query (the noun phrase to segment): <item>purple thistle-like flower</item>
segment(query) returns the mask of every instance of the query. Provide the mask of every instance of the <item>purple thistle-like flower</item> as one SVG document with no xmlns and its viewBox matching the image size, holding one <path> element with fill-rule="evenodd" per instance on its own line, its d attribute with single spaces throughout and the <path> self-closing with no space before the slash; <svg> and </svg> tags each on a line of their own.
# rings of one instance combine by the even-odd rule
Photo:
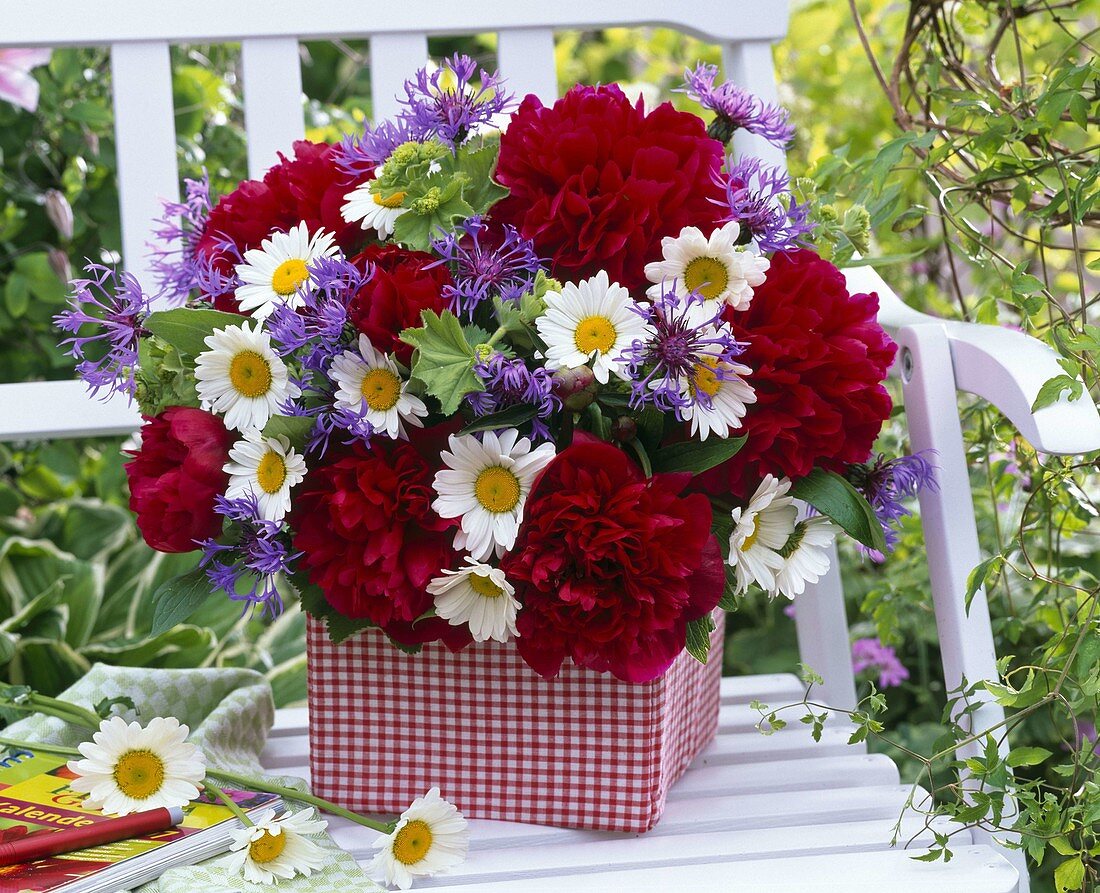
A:
<svg viewBox="0 0 1100 893">
<path fill-rule="evenodd" d="M 161 291 L 170 301 L 185 302 L 193 290 L 199 287 L 199 261 L 194 251 L 206 225 L 212 206 L 209 178 L 205 173 L 200 180 L 185 179 L 185 199 L 181 202 L 163 201 L 163 215 L 155 221 L 154 234 L 156 241 L 150 244 L 151 269 Z"/>
<path fill-rule="evenodd" d="M 281 524 L 263 519 L 259 516 L 258 499 L 254 493 L 245 497 L 230 499 L 220 495 L 215 501 L 215 510 L 237 526 L 238 538 L 234 544 L 222 544 L 211 538 L 199 543 L 204 553 L 200 566 L 206 567 L 207 578 L 233 600 L 244 602 L 246 611 L 259 605 L 268 616 L 275 617 L 283 610 L 282 601 L 274 582 L 278 573 L 290 573 L 293 562 L 303 553 L 290 551 Z"/>
<path fill-rule="evenodd" d="M 808 219 L 810 205 L 797 203 L 790 191 L 788 174 L 777 166 L 765 165 L 759 158 L 744 156 L 735 162 L 731 161 L 727 172 L 718 175 L 717 181 L 726 191 L 725 205 L 728 212 L 722 222 L 736 221 L 741 228 L 741 242 L 755 240 L 761 251 L 765 252 L 798 249 L 805 241 L 805 237 L 813 231 L 814 225 Z"/>
<path fill-rule="evenodd" d="M 748 91 L 730 82 L 714 85 L 718 74 L 717 65 L 699 64 L 694 70 L 685 70 L 685 83 L 677 92 L 683 92 L 717 116 L 708 128 L 708 134 L 724 143 L 728 142 L 738 128 L 758 135 L 780 148 L 785 148 L 794 137 L 795 130 L 789 121 L 789 112 L 777 104 L 767 103 Z"/>
<path fill-rule="evenodd" d="M 693 387 L 685 391 L 683 385 L 694 382 L 699 366 L 708 365 L 721 380 L 725 375 L 722 364 L 733 364 L 747 346 L 737 341 L 730 328 L 721 321 L 721 308 L 712 317 L 700 323 L 693 320 L 693 305 L 704 303 L 705 298 L 697 294 L 681 297 L 673 291 L 666 291 L 647 305 L 641 305 L 634 309 L 647 322 L 649 331 L 646 339 L 636 339 L 621 355 L 627 364 L 632 383 L 631 405 L 637 408 L 648 402 L 663 411 L 674 412 L 682 420 L 683 410 L 697 403 L 709 407 L 710 395 Z"/>
<path fill-rule="evenodd" d="M 911 510 L 903 504 L 903 500 L 916 496 L 920 490 L 927 488 L 934 492 L 938 489 L 935 475 L 936 467 L 929 461 L 926 450 L 915 454 L 888 459 L 880 454 L 872 463 L 851 467 L 848 472 L 848 478 L 870 504 L 883 529 L 888 551 L 893 551 L 898 541 L 898 535 L 895 525 L 903 518 L 911 514 Z M 861 547 L 874 561 L 884 561 L 882 553 Z"/>
<path fill-rule="evenodd" d="M 361 135 L 346 135 L 334 151 L 334 162 L 349 182 L 360 182 L 372 176 L 375 169 L 382 164 L 399 145 L 414 139 L 409 123 L 402 119 L 384 121 L 373 127 L 367 125 Z"/>
<path fill-rule="evenodd" d="M 430 73 L 426 68 L 420 69 L 413 78 L 405 82 L 406 99 L 401 100 L 404 109 L 398 114 L 419 141 L 435 137 L 452 146 L 460 145 L 478 126 L 490 123 L 493 117 L 506 111 L 514 104 L 514 96 L 503 89 L 504 79 L 496 72 L 490 73 L 484 69 L 480 69 L 480 87 L 472 83 L 479 70 L 475 61 L 468 56 L 456 54 L 453 58 L 443 60 L 441 67 Z M 440 84 L 448 72 L 454 77 L 454 86 Z"/>
<path fill-rule="evenodd" d="M 364 418 L 365 404 L 355 409 L 337 406 L 335 402 L 335 389 L 330 378 L 322 371 L 309 371 L 305 377 L 291 377 L 302 393 L 301 401 L 288 401 L 280 406 L 280 412 L 286 415 L 313 419 L 313 426 L 307 438 L 306 447 L 307 452 L 321 458 L 328 452 L 333 436 L 343 435 L 342 443 L 347 446 L 357 442 L 369 446 L 375 428 Z"/>
<path fill-rule="evenodd" d="M 445 233 L 443 238 L 432 242 L 432 247 L 443 259 L 431 267 L 446 262 L 454 265 L 454 285 L 444 285 L 443 296 L 449 300 L 453 312 L 470 316 L 485 299 L 495 294 L 507 301 L 515 301 L 533 286 L 541 262 L 531 241 L 523 238 L 512 225 L 503 225 L 501 240 L 483 238 L 489 227 L 479 214 L 464 220 L 459 231 Z"/>
<path fill-rule="evenodd" d="M 893 648 L 884 644 L 878 638 L 861 638 L 852 643 L 852 660 L 853 672 L 858 674 L 866 670 L 878 672 L 878 684 L 881 689 L 900 686 L 909 677 L 909 672 L 897 656 Z"/>
<path fill-rule="evenodd" d="M 145 331 L 143 324 L 149 310 L 149 300 L 134 276 L 125 272 L 120 273 L 102 265 L 90 263 L 84 268 L 90 278 L 73 280 L 74 294 L 69 303 L 70 309 L 55 315 L 54 322 L 59 329 L 72 335 L 61 342 L 69 355 L 79 360 L 76 370 L 94 395 L 104 386 L 111 392 L 124 392 L 132 398 L 135 390 L 135 371 L 138 360 L 138 344 Z M 101 355 L 94 359 L 88 356 L 87 347 L 97 343 L 106 346 Z M 95 334 L 80 336 L 79 332 L 85 325 L 96 326 Z"/>
<path fill-rule="evenodd" d="M 498 353 L 487 360 L 475 364 L 474 371 L 482 380 L 485 386 L 484 391 L 467 395 L 467 401 L 476 416 L 480 418 L 516 405 L 532 406 L 537 412 L 531 421 L 532 435 L 536 440 L 551 440 L 546 420 L 561 407 L 561 401 L 553 392 L 553 376 L 545 368 L 529 369 L 521 358 L 510 359 Z"/>
</svg>

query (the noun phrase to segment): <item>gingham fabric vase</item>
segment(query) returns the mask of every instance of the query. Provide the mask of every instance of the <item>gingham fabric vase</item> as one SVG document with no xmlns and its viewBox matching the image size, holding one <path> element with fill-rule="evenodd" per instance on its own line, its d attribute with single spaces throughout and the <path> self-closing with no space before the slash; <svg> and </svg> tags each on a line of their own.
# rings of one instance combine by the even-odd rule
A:
<svg viewBox="0 0 1100 893">
<path fill-rule="evenodd" d="M 454 655 L 437 642 L 410 656 L 392 647 L 377 630 L 365 631 L 339 645 L 332 645 L 322 622 L 310 618 L 307 635 L 312 786 L 317 794 L 359 812 L 398 813 L 434 784 L 468 817 L 616 831 L 643 832 L 653 828 L 662 813 L 669 788 L 717 732 L 724 621 L 719 617 L 706 666 L 683 652 L 661 679 L 636 685 L 566 663 L 557 679 L 543 680 L 523 662 L 514 646 L 495 643 L 474 644 Z"/>
</svg>

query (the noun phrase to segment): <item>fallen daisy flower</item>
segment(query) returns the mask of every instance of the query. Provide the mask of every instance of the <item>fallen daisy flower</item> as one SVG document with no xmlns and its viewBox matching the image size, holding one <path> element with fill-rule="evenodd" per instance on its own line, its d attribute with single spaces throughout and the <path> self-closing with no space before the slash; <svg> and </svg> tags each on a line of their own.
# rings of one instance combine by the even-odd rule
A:
<svg viewBox="0 0 1100 893">
<path fill-rule="evenodd" d="M 314 808 L 309 808 L 296 813 L 285 813 L 277 819 L 273 810 L 266 811 L 257 816 L 253 825 L 232 832 L 231 853 L 225 864 L 232 872 L 242 874 L 246 881 L 257 884 L 278 884 L 281 879 L 290 879 L 299 874 L 307 877 L 325 866 L 325 851 L 306 836 L 323 832 L 327 827 L 327 821 L 314 818 Z"/>
<path fill-rule="evenodd" d="M 415 877 L 429 876 L 450 870 L 465 861 L 469 844 L 469 834 L 467 822 L 456 807 L 441 797 L 439 787 L 433 787 L 422 797 L 416 799 L 402 815 L 391 833 L 380 835 L 373 844 L 379 850 L 370 866 L 372 874 L 403 890 L 409 889 Z"/>
<path fill-rule="evenodd" d="M 101 723 L 91 742 L 83 742 L 78 749 L 85 759 L 70 761 L 67 768 L 77 776 L 69 783 L 72 790 L 89 794 L 84 806 L 118 816 L 159 808 L 183 807 L 199 795 L 199 787 L 206 775 L 206 757 L 197 747 L 185 741 L 190 730 L 172 717 L 155 717 L 145 726 L 114 716 Z"/>
</svg>

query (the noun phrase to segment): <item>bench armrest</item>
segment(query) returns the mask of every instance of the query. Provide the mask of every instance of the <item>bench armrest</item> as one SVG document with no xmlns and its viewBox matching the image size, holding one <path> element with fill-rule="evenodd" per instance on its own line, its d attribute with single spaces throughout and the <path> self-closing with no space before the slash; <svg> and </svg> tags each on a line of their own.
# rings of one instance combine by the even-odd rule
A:
<svg viewBox="0 0 1100 893">
<path fill-rule="evenodd" d="M 917 311 L 906 305 L 873 268 L 866 266 L 844 271 L 851 292 L 877 292 L 880 302 L 879 320 L 885 328 L 893 332 L 905 326 L 938 325 L 943 327 L 949 341 L 957 389 L 979 396 L 998 408 L 1036 449 L 1044 453 L 1073 455 L 1100 449 L 1100 416 L 1087 390 L 1075 401 L 1064 395 L 1054 404 L 1034 412 L 1031 407 L 1043 384 L 1064 371 L 1057 361 L 1057 355 L 1049 346 L 1024 333 L 1003 327 L 940 319 Z"/>
</svg>

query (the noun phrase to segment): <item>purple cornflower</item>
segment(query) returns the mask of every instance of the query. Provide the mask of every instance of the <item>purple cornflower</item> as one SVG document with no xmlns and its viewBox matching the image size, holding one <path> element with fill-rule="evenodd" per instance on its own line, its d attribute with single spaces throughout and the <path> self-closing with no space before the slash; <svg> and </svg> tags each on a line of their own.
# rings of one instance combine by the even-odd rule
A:
<svg viewBox="0 0 1100 893">
<path fill-rule="evenodd" d="M 301 291 L 302 306 L 295 309 L 284 303 L 275 307 L 266 324 L 280 355 L 285 356 L 309 347 L 298 359 L 306 369 L 319 371 L 344 348 L 341 343 L 347 318 L 348 306 L 353 297 L 371 277 L 373 270 L 362 271 L 352 263 L 340 257 L 319 259 L 309 267 L 313 282 L 310 289 Z"/>
<path fill-rule="evenodd" d="M 505 301 L 514 301 L 532 287 L 540 267 L 540 260 L 531 241 L 523 238 L 513 226 L 505 224 L 501 229 L 503 238 L 482 239 L 489 227 L 479 214 L 464 220 L 460 231 L 445 233 L 443 238 L 432 242 L 432 247 L 443 259 L 437 263 L 447 262 L 454 265 L 454 284 L 443 286 L 443 296 L 449 300 L 453 313 L 471 316 L 482 301 L 496 293 Z"/>
<path fill-rule="evenodd" d="M 912 513 L 904 504 L 903 500 L 916 496 L 919 491 L 925 488 L 935 491 L 939 488 L 935 478 L 936 467 L 929 461 L 926 450 L 915 454 L 888 459 L 880 454 L 871 463 L 852 467 L 848 472 L 849 480 L 869 502 L 883 529 L 886 541 L 887 551 L 892 551 L 899 540 L 894 524 Z M 880 562 L 884 560 L 884 556 L 875 550 L 863 549 L 873 560 Z"/>
<path fill-rule="evenodd" d="M 434 137 L 454 147 L 462 143 L 478 126 L 490 123 L 493 117 L 512 107 L 514 96 L 503 89 L 504 79 L 496 72 L 491 74 L 484 69 L 480 69 L 480 87 L 475 87 L 472 82 L 479 69 L 470 56 L 456 54 L 453 58 L 443 60 L 441 67 L 429 74 L 427 68 L 419 69 L 414 78 L 405 82 L 406 98 L 400 102 L 406 107 L 398 114 L 419 141 Z M 441 83 L 448 73 L 453 76 L 454 84 Z"/>
<path fill-rule="evenodd" d="M 900 661 L 892 647 L 885 645 L 877 638 L 861 638 L 852 643 L 852 660 L 853 672 L 858 674 L 866 670 L 878 671 L 878 688 L 898 687 L 909 678 L 909 671 Z"/>
<path fill-rule="evenodd" d="M 703 323 L 693 322 L 695 306 L 706 300 L 697 294 L 681 297 L 673 291 L 666 291 L 650 303 L 634 309 L 649 324 L 647 339 L 637 339 L 621 354 L 632 380 L 631 403 L 636 409 L 648 401 L 662 411 L 675 412 L 682 420 L 682 411 L 696 403 L 709 407 L 710 395 L 693 387 L 683 387 L 694 382 L 699 366 L 708 365 L 721 380 L 724 376 L 723 364 L 732 364 L 746 347 L 737 341 L 729 327 L 721 323 L 721 309 Z M 650 371 L 641 377 L 647 366 Z"/>
<path fill-rule="evenodd" d="M 339 434 L 346 437 L 341 442 L 347 446 L 357 442 L 368 446 L 375 429 L 364 417 L 365 404 L 356 410 L 335 405 L 335 391 L 331 379 L 321 371 L 311 372 L 306 377 L 294 377 L 294 381 L 302 392 L 301 402 L 290 401 L 280 406 L 280 412 L 286 415 L 313 418 L 313 425 L 306 443 L 307 452 L 320 458 L 324 456 L 331 444 L 332 437 Z"/>
<path fill-rule="evenodd" d="M 134 277 L 126 272 L 119 273 L 107 267 L 89 262 L 84 269 L 90 278 L 73 280 L 74 294 L 69 303 L 70 309 L 54 316 L 54 325 L 73 336 L 62 341 L 61 346 L 68 346 L 68 355 L 80 360 L 75 369 L 94 395 L 104 386 L 111 392 L 124 392 L 132 398 L 135 390 L 135 369 L 137 365 L 139 339 L 146 333 L 143 324 L 149 310 L 149 300 Z M 105 344 L 107 349 L 95 360 L 86 355 L 87 346 L 98 342 Z M 80 337 L 79 332 L 84 325 L 96 326 L 96 333 Z"/>
<path fill-rule="evenodd" d="M 536 409 L 536 415 L 531 421 L 533 438 L 537 440 L 551 440 L 546 421 L 556 410 L 561 409 L 561 402 L 553 392 L 553 375 L 545 368 L 529 369 L 521 358 L 509 359 L 498 353 L 487 360 L 475 364 L 474 371 L 482 380 L 486 389 L 480 392 L 467 395 L 467 400 L 476 417 L 482 417 L 516 405 L 530 406 Z"/>
<path fill-rule="evenodd" d="M 381 165 L 398 146 L 414 138 L 407 121 L 400 119 L 390 121 L 384 121 L 374 127 L 367 125 L 361 135 L 346 135 L 334 151 L 334 162 L 349 182 L 359 182 L 372 176 L 376 168 Z"/>
<path fill-rule="evenodd" d="M 714 85 L 718 74 L 717 65 L 699 64 L 696 68 L 685 72 L 685 83 L 677 92 L 683 92 L 717 116 L 708 128 L 708 135 L 726 144 L 738 128 L 758 135 L 780 148 L 785 148 L 794 137 L 795 130 L 789 121 L 789 112 L 777 104 L 767 103 L 748 91 L 730 82 Z"/>
<path fill-rule="evenodd" d="M 290 551 L 281 524 L 260 518 L 256 494 L 232 500 L 221 495 L 215 499 L 215 510 L 235 525 L 239 535 L 235 544 L 220 544 L 213 538 L 200 542 L 204 554 L 200 565 L 206 568 L 207 577 L 213 585 L 224 591 L 232 600 L 244 602 L 247 609 L 259 605 L 271 618 L 279 615 L 284 607 L 274 581 L 277 574 L 290 572 L 292 563 L 303 553 Z M 240 592 L 244 585 L 251 587 L 245 592 Z"/>
<path fill-rule="evenodd" d="M 725 189 L 726 197 L 724 203 L 728 212 L 722 222 L 736 221 L 741 228 L 741 243 L 755 240 L 762 252 L 798 249 L 815 227 L 808 219 L 809 205 L 797 203 L 790 191 L 788 174 L 777 166 L 765 165 L 759 158 L 744 156 L 734 162 L 730 161 L 728 172 L 718 175 L 716 182 Z"/>
<path fill-rule="evenodd" d="M 150 244 L 151 270 L 162 292 L 170 301 L 185 302 L 193 289 L 199 287 L 199 261 L 195 254 L 195 249 L 206 225 L 212 205 L 208 175 L 204 172 L 200 180 L 185 179 L 185 199 L 181 202 L 163 201 L 163 215 L 155 221 L 154 234 L 156 241 Z"/>
</svg>

